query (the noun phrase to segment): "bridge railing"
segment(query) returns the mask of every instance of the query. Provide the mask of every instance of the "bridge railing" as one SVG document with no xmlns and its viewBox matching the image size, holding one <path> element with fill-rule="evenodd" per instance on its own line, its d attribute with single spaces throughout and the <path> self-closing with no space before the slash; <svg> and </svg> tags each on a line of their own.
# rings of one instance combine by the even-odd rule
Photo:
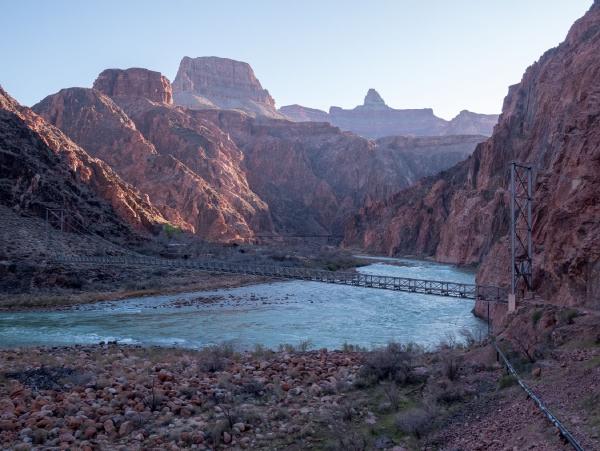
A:
<svg viewBox="0 0 600 451">
<path fill-rule="evenodd" d="M 353 272 L 334 272 L 323 270 L 304 268 L 269 265 L 258 265 L 189 259 L 176 260 L 152 257 L 123 256 L 103 257 L 62 257 L 56 258 L 58 262 L 69 263 L 115 265 L 152 266 L 185 268 L 216 272 L 244 274 L 289 279 L 295 279 L 340 284 L 363 287 L 402 291 L 496 302 L 506 302 L 506 289 L 496 287 L 454 282 L 365 274 Z"/>
</svg>

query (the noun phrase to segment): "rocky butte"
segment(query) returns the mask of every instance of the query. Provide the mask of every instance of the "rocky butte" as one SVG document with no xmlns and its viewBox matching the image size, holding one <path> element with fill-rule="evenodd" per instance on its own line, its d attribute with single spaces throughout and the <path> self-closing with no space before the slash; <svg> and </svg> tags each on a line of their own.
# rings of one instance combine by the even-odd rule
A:
<svg viewBox="0 0 600 451">
<path fill-rule="evenodd" d="M 472 134 L 490 136 L 499 116 L 474 113 L 464 110 L 449 122 L 434 115 L 433 110 L 429 108 L 419 109 L 395 109 L 388 106 L 378 92 L 374 89 L 369 89 L 364 99 L 364 103 L 350 110 L 332 106 L 328 113 L 324 111 L 305 107 L 298 105 L 283 106 L 278 110 L 289 119 L 298 122 L 305 121 L 328 122 L 340 128 L 368 138 L 378 138 L 397 135 L 420 136 L 451 135 L 461 135 Z"/>
<path fill-rule="evenodd" d="M 249 114 L 277 118 L 284 117 L 275 109 L 275 102 L 267 90 L 263 89 L 249 64 L 231 59 L 215 57 L 205 57 L 191 58 L 186 56 L 181 60 L 178 72 L 173 82 L 173 90 L 175 103 L 188 108 L 197 109 L 217 108 L 222 109 L 235 109 L 243 111 Z"/>
<path fill-rule="evenodd" d="M 509 248 L 507 237 L 509 222 L 509 163 L 513 160 L 533 164 L 535 177 L 533 227 L 534 251 L 534 290 L 545 299 L 565 305 L 582 305 L 598 308 L 600 304 L 600 87 L 597 80 L 600 69 L 600 4 L 596 1 L 587 14 L 573 25 L 564 42 L 547 52 L 525 72 L 520 83 L 510 87 L 499 121 L 490 139 L 478 145 L 474 153 L 465 161 L 385 200 L 366 207 L 346 225 L 345 243 L 388 255 L 410 254 L 435 257 L 438 261 L 462 264 L 480 264 L 477 279 L 481 284 L 504 285 L 508 284 Z"/>
</svg>

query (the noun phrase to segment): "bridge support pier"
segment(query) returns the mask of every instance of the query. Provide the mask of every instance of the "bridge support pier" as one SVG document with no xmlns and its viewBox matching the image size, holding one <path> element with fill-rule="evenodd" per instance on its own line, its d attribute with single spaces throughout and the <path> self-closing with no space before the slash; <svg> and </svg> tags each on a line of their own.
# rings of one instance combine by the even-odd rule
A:
<svg viewBox="0 0 600 451">
<path fill-rule="evenodd" d="M 509 294 L 508 297 L 508 313 L 514 312 L 516 309 L 516 298 L 515 294 Z"/>
</svg>

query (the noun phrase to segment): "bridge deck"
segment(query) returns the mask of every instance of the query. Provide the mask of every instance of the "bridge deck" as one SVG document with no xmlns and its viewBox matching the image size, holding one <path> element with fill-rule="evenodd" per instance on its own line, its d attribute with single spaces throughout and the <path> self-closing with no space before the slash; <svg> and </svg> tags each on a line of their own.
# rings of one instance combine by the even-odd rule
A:
<svg viewBox="0 0 600 451">
<path fill-rule="evenodd" d="M 498 302 L 506 302 L 506 291 L 498 287 L 493 287 L 453 282 L 366 274 L 351 272 L 335 272 L 303 268 L 271 265 L 254 265 L 213 261 L 186 259 L 173 260 L 160 258 L 126 256 L 128 257 L 59 257 L 54 260 L 61 263 L 95 265 L 153 266 L 194 269 L 211 272 L 230 273 L 255 275 L 287 279 L 293 279 L 347 285 L 359 287 L 385 289 L 389 290 L 411 292 L 468 299 Z"/>
</svg>

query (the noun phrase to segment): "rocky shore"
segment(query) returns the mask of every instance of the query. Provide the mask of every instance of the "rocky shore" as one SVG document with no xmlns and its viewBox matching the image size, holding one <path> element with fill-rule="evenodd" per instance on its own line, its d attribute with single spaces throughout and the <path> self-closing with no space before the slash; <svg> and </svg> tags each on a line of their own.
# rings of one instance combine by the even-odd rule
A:
<svg viewBox="0 0 600 451">
<path fill-rule="evenodd" d="M 548 450 L 567 449 L 549 423 L 497 361 L 493 347 L 465 335 L 465 345 L 449 340 L 430 352 L 413 345 L 391 344 L 384 348 L 367 351 L 346 344 L 341 351 L 311 350 L 309 341 L 271 351 L 258 346 L 253 352 L 237 352 L 229 345 L 212 346 L 199 350 L 129 346 L 112 343 L 54 348 L 6 349 L 0 351 L 0 450 L 59 449 L 175 450 L 180 449 L 283 449 L 368 450 L 447 449 Z M 591 313 L 544 307 L 528 307 L 511 316 L 498 340 L 524 378 L 587 449 L 600 449 L 600 340 L 597 317 Z"/>
</svg>

